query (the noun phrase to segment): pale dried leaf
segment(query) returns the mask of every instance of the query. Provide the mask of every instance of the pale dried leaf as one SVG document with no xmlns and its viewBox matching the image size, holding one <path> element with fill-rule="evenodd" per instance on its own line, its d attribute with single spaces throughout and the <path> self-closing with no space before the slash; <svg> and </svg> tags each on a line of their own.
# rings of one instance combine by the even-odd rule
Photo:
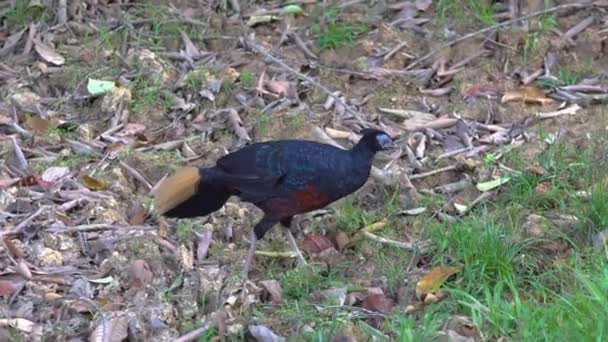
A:
<svg viewBox="0 0 608 342">
<path fill-rule="evenodd" d="M 417 9 L 420 11 L 426 11 L 432 3 L 432 0 L 416 0 L 415 4 Z"/>
<path fill-rule="evenodd" d="M 269 90 L 276 94 L 280 95 L 285 96 L 289 93 L 290 83 L 286 81 L 276 80 L 272 80 L 266 83 Z"/>
<path fill-rule="evenodd" d="M 27 28 L 25 28 L 13 34 L 6 39 L 3 46 L 0 50 L 0 57 L 1 57 L 13 51 L 14 47 L 18 44 L 21 39 Z"/>
<path fill-rule="evenodd" d="M 478 190 L 484 192 L 489 191 L 503 184 L 504 184 L 510 180 L 510 177 L 498 177 L 490 181 L 478 183 L 477 184 L 476 186 Z"/>
<path fill-rule="evenodd" d="M 228 117 L 231 124 L 235 132 L 239 138 L 245 141 L 252 141 L 238 113 L 235 109 L 229 109 L 228 112 Z"/>
<path fill-rule="evenodd" d="M 34 47 L 37 53 L 46 61 L 55 65 L 60 66 L 65 63 L 65 58 L 58 53 L 51 47 L 45 44 L 38 40 L 34 40 Z"/>
<path fill-rule="evenodd" d="M 197 260 L 199 264 L 205 259 L 209 249 L 211 243 L 213 230 L 209 229 L 202 233 L 195 232 L 197 239 Z"/>
<path fill-rule="evenodd" d="M 201 56 L 201 52 L 199 50 L 194 44 L 189 37 L 185 32 L 181 31 L 181 35 L 183 43 L 184 43 L 186 54 L 191 58 L 197 58 Z"/>
<path fill-rule="evenodd" d="M 272 303 L 275 304 L 280 304 L 282 301 L 282 291 L 281 286 L 279 282 L 275 280 L 264 280 L 266 281 L 261 281 L 260 283 L 265 290 L 270 294 Z"/>
<path fill-rule="evenodd" d="M 50 183 L 54 183 L 68 175 L 70 171 L 68 167 L 49 167 L 49 168 L 45 170 L 41 176 L 41 179 L 46 182 Z"/>
<path fill-rule="evenodd" d="M 121 136 L 132 136 L 137 135 L 143 133 L 146 129 L 147 128 L 144 124 L 138 123 L 128 123 L 125 127 L 118 135 Z"/>
<path fill-rule="evenodd" d="M 128 337 L 128 319 L 126 315 L 121 315 L 110 319 L 100 319 L 96 328 L 92 332 L 89 339 L 90 342 L 121 342 Z"/>
<path fill-rule="evenodd" d="M 31 279 L 32 278 L 32 274 L 27 263 L 23 259 L 19 259 L 16 264 L 15 267 L 16 272 L 23 276 L 23 277 L 27 279 Z"/>
<path fill-rule="evenodd" d="M 248 328 L 250 333 L 253 335 L 257 342 L 284 342 L 285 338 L 277 335 L 268 328 L 264 326 L 260 325 L 250 325 Z"/>
</svg>

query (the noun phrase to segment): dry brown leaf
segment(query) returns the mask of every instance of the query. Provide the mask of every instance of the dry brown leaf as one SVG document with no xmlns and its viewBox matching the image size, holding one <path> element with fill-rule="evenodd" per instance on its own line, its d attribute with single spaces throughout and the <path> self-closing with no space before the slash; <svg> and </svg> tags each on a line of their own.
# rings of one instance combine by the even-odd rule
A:
<svg viewBox="0 0 608 342">
<path fill-rule="evenodd" d="M 389 299 L 382 294 L 373 293 L 375 294 L 371 294 L 365 298 L 362 304 L 362 307 L 367 310 L 374 312 L 379 312 L 385 314 L 389 312 L 393 308 L 394 304 L 393 300 Z"/>
<path fill-rule="evenodd" d="M 145 260 L 139 259 L 133 262 L 132 267 L 132 274 L 131 287 L 136 288 L 140 288 L 144 286 L 152 280 L 153 274 L 149 266 Z"/>
<path fill-rule="evenodd" d="M 350 244 L 350 240 L 347 234 L 341 231 L 337 232 L 331 236 L 331 239 L 338 251 L 342 251 Z"/>
<path fill-rule="evenodd" d="M 232 125 L 235 132 L 240 139 L 247 141 L 252 141 L 237 111 L 233 109 L 229 109 L 228 112 L 228 117 L 231 124 Z"/>
<path fill-rule="evenodd" d="M 303 248 L 306 252 L 311 253 L 320 253 L 327 249 L 332 248 L 333 245 L 330 239 L 323 235 L 313 234 L 306 237 L 303 242 Z"/>
<path fill-rule="evenodd" d="M 128 319 L 126 315 L 120 315 L 110 319 L 103 319 L 99 320 L 97 327 L 93 330 L 88 341 L 93 342 L 121 342 L 127 338 L 128 334 L 127 330 L 128 328 Z"/>
<path fill-rule="evenodd" d="M 267 84 L 268 89 L 274 93 L 285 96 L 287 95 L 290 87 L 290 83 L 286 81 L 276 80 L 270 80 Z"/>
<path fill-rule="evenodd" d="M 8 297 L 18 292 L 24 287 L 25 281 L 19 277 L 8 276 L 10 277 L 4 277 L 0 278 L 0 297 Z"/>
<path fill-rule="evenodd" d="M 0 179 L 0 190 L 8 188 L 18 183 L 21 179 L 22 178 L 8 178 L 6 179 Z"/>
<path fill-rule="evenodd" d="M 49 121 L 45 119 L 41 118 L 37 116 L 32 116 L 26 121 L 25 126 L 27 128 L 33 133 L 36 135 L 41 135 L 47 132 L 47 131 L 49 127 Z"/>
<path fill-rule="evenodd" d="M 45 44 L 38 40 L 34 40 L 34 47 L 37 53 L 46 61 L 55 65 L 60 66 L 65 63 L 65 58 L 58 53 L 51 47 Z"/>
<path fill-rule="evenodd" d="M 270 294 L 271 300 L 273 304 L 280 304 L 282 301 L 282 291 L 281 286 L 279 282 L 275 280 L 264 280 L 266 281 L 261 281 L 260 283 L 265 290 Z"/>
<path fill-rule="evenodd" d="M 128 123 L 121 132 L 116 135 L 121 136 L 134 136 L 142 133 L 146 130 L 146 126 L 142 124 L 138 123 Z"/>
<path fill-rule="evenodd" d="M 94 191 L 98 190 L 102 190 L 106 189 L 108 185 L 103 181 L 97 179 L 87 175 L 84 175 L 81 179 L 81 183 L 87 188 Z"/>
<path fill-rule="evenodd" d="M 507 91 L 503 96 L 501 100 L 502 103 L 513 101 L 523 101 L 524 103 L 528 103 L 544 105 L 552 103 L 553 99 L 547 97 L 544 92 L 540 89 L 536 87 L 530 86 L 526 86 L 513 90 Z"/>
<path fill-rule="evenodd" d="M 416 286 L 416 293 L 419 298 L 423 295 L 436 292 L 445 281 L 453 274 L 454 274 L 460 270 L 460 267 L 440 266 L 432 269 L 424 276 L 419 280 Z"/>
<path fill-rule="evenodd" d="M 27 29 L 25 28 L 20 31 L 16 32 L 4 40 L 4 44 L 2 48 L 0 50 L 0 57 L 1 57 L 13 51 L 14 47 L 17 46 L 23 35 Z"/>
</svg>

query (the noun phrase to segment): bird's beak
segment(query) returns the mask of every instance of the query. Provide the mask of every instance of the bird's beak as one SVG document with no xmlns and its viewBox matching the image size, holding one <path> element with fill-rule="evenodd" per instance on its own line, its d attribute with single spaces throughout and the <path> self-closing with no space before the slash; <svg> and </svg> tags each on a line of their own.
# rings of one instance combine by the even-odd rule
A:
<svg viewBox="0 0 608 342">
<path fill-rule="evenodd" d="M 381 143 L 382 150 L 392 150 L 396 148 L 396 146 L 393 141 L 392 139 L 385 139 L 387 140 L 382 140 Z"/>
</svg>

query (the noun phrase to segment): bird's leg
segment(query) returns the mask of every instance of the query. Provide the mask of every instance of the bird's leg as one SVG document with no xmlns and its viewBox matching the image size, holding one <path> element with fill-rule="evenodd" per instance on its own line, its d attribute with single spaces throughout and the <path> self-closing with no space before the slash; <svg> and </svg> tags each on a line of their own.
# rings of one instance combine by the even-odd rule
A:
<svg viewBox="0 0 608 342">
<path fill-rule="evenodd" d="M 251 231 L 250 236 L 250 245 L 248 254 L 245 263 L 243 272 L 244 272 L 243 278 L 246 280 L 248 279 L 248 274 L 250 270 L 253 259 L 255 248 L 256 243 L 260 238 L 264 236 L 267 231 L 275 225 L 276 221 L 271 221 L 264 218 L 259 222 L 256 225 Z"/>
<path fill-rule="evenodd" d="M 289 241 L 292 249 L 298 259 L 299 262 L 301 266 L 305 266 L 308 264 L 307 263 L 300 250 L 297 245 L 297 244 L 293 235 L 289 229 L 286 229 L 286 234 Z"/>
<path fill-rule="evenodd" d="M 245 262 L 243 273 L 243 278 L 244 280 L 248 279 L 248 275 L 251 265 L 253 258 L 256 243 L 257 239 L 255 232 L 256 231 L 252 229 L 250 235 L 250 245 L 248 254 L 246 259 Z"/>
<path fill-rule="evenodd" d="M 292 233 L 291 232 L 290 228 L 292 223 L 292 218 L 290 218 L 285 220 L 281 221 L 281 223 L 284 227 L 285 233 L 290 244 L 292 250 L 296 255 L 297 258 L 300 265 L 303 266 L 307 265 L 307 263 L 300 250 Z"/>
</svg>

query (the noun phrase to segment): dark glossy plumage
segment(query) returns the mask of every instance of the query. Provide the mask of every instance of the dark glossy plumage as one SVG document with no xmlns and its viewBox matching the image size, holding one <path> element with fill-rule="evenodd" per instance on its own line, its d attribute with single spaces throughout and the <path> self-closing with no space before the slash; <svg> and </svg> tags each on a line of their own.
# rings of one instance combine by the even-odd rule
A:
<svg viewBox="0 0 608 342">
<path fill-rule="evenodd" d="M 160 184 L 155 194 L 155 207 L 160 214 L 170 217 L 186 218 L 207 215 L 221 208 L 230 197 L 235 195 L 246 201 L 251 202 L 264 211 L 264 217 L 255 226 L 250 239 L 250 246 L 244 269 L 244 276 L 247 277 L 257 240 L 261 239 L 277 222 L 288 228 L 294 215 L 319 209 L 359 189 L 368 179 L 374 155 L 378 151 L 392 147 L 392 140 L 385 132 L 365 128 L 361 133 L 363 138 L 350 150 L 343 150 L 330 145 L 300 140 L 284 140 L 252 144 L 219 159 L 214 167 L 206 168 L 184 167 Z M 306 263 L 291 233 L 286 229 L 286 234 L 294 252 L 302 264 Z"/>
<path fill-rule="evenodd" d="M 286 226 L 290 224 L 293 216 L 321 208 L 359 189 L 368 179 L 374 155 L 378 151 L 387 147 L 391 142 L 386 133 L 375 130 L 365 130 L 362 140 L 350 150 L 343 150 L 330 145 L 310 141 L 292 140 L 272 141 L 252 144 L 219 159 L 215 167 L 199 169 L 200 178 L 194 195 L 163 214 L 170 217 L 185 217 L 204 216 L 220 208 L 231 195 L 236 195 L 244 201 L 251 202 L 264 211 L 264 217 L 255 227 L 256 238 L 261 239 L 273 225 L 279 222 Z"/>
</svg>

